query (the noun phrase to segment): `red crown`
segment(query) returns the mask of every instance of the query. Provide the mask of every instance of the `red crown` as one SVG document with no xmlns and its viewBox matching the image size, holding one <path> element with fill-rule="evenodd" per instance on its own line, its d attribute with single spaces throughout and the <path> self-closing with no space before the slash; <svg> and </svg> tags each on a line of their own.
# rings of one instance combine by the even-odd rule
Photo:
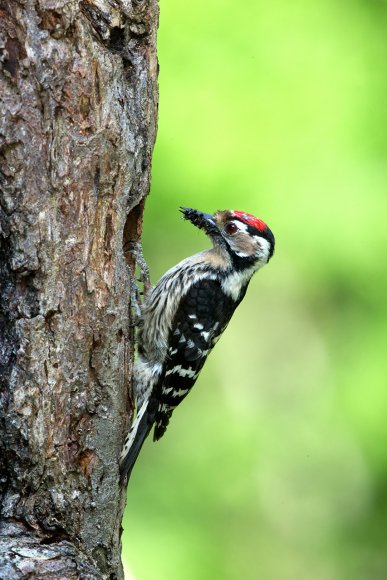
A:
<svg viewBox="0 0 387 580">
<path fill-rule="evenodd" d="M 267 229 L 267 225 L 263 221 L 248 213 L 234 210 L 233 213 L 239 220 L 245 223 L 254 227 L 259 231 L 263 232 Z"/>
</svg>

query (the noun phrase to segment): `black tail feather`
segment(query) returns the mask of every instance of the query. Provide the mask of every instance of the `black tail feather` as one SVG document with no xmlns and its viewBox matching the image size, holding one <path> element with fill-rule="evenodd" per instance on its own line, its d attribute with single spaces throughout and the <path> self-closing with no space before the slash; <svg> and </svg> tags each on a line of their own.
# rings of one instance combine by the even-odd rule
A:
<svg viewBox="0 0 387 580">
<path fill-rule="evenodd" d="M 153 426 L 155 418 L 155 410 L 151 408 L 154 406 L 148 403 L 147 407 L 139 421 L 138 426 L 134 422 L 132 429 L 136 429 L 136 433 L 133 441 L 126 455 L 122 459 L 120 463 L 120 484 L 124 483 L 126 476 L 128 481 L 129 481 L 132 470 L 140 452 L 143 444 Z"/>
</svg>

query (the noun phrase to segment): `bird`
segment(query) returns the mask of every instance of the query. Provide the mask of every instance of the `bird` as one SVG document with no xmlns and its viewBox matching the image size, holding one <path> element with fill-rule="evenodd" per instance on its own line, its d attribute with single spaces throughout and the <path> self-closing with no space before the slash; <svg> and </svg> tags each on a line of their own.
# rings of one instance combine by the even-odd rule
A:
<svg viewBox="0 0 387 580">
<path fill-rule="evenodd" d="M 192 389 L 210 352 L 226 328 L 235 310 L 244 297 L 250 281 L 255 272 L 268 263 L 274 253 L 275 243 L 274 235 L 264 221 L 246 212 L 234 210 L 224 210 L 209 214 L 190 208 L 180 208 L 184 218 L 205 233 L 212 242 L 212 247 L 184 259 L 165 273 L 146 297 L 142 306 L 138 334 L 137 359 L 134 366 L 133 379 L 137 413 L 123 446 L 119 462 L 120 482 L 128 481 L 145 439 L 154 427 L 153 440 L 157 441 L 164 435 L 173 412 Z"/>
</svg>

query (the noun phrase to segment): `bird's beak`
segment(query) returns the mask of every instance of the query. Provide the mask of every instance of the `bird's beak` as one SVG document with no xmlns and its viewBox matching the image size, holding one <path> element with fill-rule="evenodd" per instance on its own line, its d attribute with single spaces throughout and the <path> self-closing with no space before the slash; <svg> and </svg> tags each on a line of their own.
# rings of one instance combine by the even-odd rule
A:
<svg viewBox="0 0 387 580">
<path fill-rule="evenodd" d="M 194 209 L 190 208 L 182 208 L 181 206 L 180 210 L 182 213 L 184 218 L 200 229 L 202 229 L 211 237 L 220 235 L 220 232 L 213 215 L 204 213 Z"/>
</svg>

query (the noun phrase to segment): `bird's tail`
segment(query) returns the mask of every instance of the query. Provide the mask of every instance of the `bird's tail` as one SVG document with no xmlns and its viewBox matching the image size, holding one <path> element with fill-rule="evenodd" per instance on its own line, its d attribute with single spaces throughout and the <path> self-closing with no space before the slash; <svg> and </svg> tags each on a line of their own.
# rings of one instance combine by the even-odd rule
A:
<svg viewBox="0 0 387 580">
<path fill-rule="evenodd" d="M 150 431 L 151 430 L 155 420 L 155 406 L 152 400 L 149 400 L 144 402 L 138 413 L 136 418 L 126 438 L 120 458 L 120 481 L 122 484 L 126 477 L 129 480 L 133 467 L 141 450 L 143 444 Z"/>
</svg>

